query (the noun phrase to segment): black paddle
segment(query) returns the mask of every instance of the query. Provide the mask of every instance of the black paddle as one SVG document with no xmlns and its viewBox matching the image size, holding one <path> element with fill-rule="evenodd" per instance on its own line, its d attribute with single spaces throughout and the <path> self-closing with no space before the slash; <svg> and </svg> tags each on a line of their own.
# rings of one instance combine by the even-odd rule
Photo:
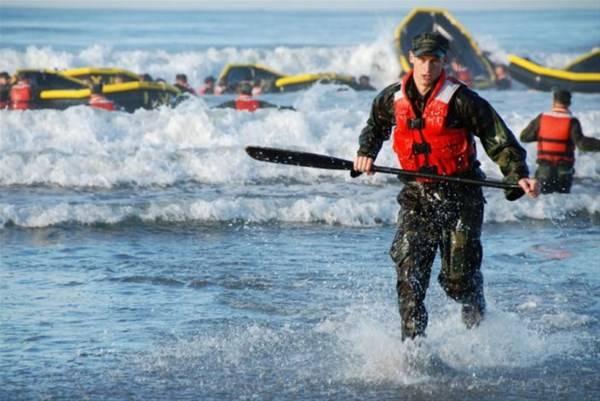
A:
<svg viewBox="0 0 600 401">
<path fill-rule="evenodd" d="M 274 148 L 249 146 L 245 148 L 249 156 L 257 160 L 282 164 L 337 170 L 349 170 L 354 178 L 361 174 L 353 169 L 353 162 L 351 161 L 325 155 L 296 151 Z M 442 181 L 455 182 L 466 184 L 506 189 L 520 189 L 519 184 L 511 184 L 498 181 L 472 179 L 468 178 L 449 176 L 444 176 L 422 172 L 410 171 L 387 167 L 373 165 L 372 170 L 376 172 L 412 177 L 428 178 Z"/>
</svg>

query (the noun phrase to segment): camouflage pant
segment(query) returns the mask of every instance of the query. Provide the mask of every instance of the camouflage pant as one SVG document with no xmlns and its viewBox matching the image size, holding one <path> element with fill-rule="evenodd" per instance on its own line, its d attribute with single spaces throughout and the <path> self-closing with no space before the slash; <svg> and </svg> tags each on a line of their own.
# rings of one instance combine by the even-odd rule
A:
<svg viewBox="0 0 600 401">
<path fill-rule="evenodd" d="M 402 338 L 411 338 L 424 333 L 427 325 L 427 314 L 424 301 L 430 278 L 432 266 L 438 246 L 441 254 L 441 270 L 438 280 L 448 296 L 457 301 L 463 303 L 463 319 L 469 327 L 478 323 L 484 314 L 485 304 L 483 292 L 483 277 L 480 270 L 482 258 L 482 248 L 480 240 L 484 201 L 481 188 L 439 184 L 423 184 L 411 182 L 404 187 L 398 196 L 398 201 L 401 207 L 398 218 L 398 229 L 389 253 L 396 265 L 397 277 L 397 289 L 400 313 L 402 321 Z"/>
<path fill-rule="evenodd" d="M 563 193 L 569 193 L 571 188 L 574 170 L 572 165 L 564 164 L 555 165 L 538 161 L 538 166 L 535 175 L 541 185 L 541 192 L 545 194 L 554 192 Z"/>
</svg>

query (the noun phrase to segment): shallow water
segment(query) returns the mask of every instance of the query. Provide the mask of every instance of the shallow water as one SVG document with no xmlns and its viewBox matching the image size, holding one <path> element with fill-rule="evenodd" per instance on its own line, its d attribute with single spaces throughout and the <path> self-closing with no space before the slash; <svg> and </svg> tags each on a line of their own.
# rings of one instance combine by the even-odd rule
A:
<svg viewBox="0 0 600 401">
<path fill-rule="evenodd" d="M 584 221 L 564 226 L 486 225 L 484 273 L 490 313 L 478 329 L 469 331 L 462 326 L 459 307 L 445 297 L 433 278 L 427 300 L 431 315 L 427 338 L 416 343 L 400 341 L 393 269 L 385 252 L 393 234 L 393 227 L 351 228 L 304 225 L 147 225 L 131 222 L 116 226 L 60 227 L 41 229 L 8 229 L 0 232 L 3 244 L 2 295 L 2 399 L 311 399 L 480 399 L 545 399 L 552 394 L 563 394 L 566 399 L 595 399 L 598 394 L 598 293 L 600 282 L 592 264 L 600 229 Z"/>
</svg>

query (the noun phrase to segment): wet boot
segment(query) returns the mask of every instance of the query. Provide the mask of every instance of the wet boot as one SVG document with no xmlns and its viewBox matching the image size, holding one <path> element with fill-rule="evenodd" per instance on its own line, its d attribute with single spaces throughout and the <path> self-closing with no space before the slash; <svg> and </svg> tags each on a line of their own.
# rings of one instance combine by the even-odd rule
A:
<svg viewBox="0 0 600 401">
<path fill-rule="evenodd" d="M 485 311 L 485 301 L 483 296 L 479 296 L 471 302 L 463 304 L 462 309 L 461 317 L 463 322 L 468 329 L 470 329 L 478 326 L 484 317 Z"/>
<path fill-rule="evenodd" d="M 424 336 L 427 325 L 428 316 L 425 307 L 422 303 L 418 304 L 411 300 L 412 301 L 400 301 L 400 311 L 402 322 L 402 342 L 406 339 L 413 339 L 418 336 Z"/>
</svg>

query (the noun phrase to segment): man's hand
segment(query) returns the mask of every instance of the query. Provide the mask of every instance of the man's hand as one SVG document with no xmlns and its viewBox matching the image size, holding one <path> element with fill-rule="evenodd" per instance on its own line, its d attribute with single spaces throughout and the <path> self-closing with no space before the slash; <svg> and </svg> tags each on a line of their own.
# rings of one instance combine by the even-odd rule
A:
<svg viewBox="0 0 600 401">
<path fill-rule="evenodd" d="M 353 168 L 354 170 L 362 173 L 366 173 L 368 175 L 373 175 L 374 173 L 372 170 L 373 162 L 373 158 L 365 156 L 357 156 L 354 161 L 354 164 Z"/>
<path fill-rule="evenodd" d="M 535 179 L 525 178 L 523 178 L 518 181 L 518 184 L 528 196 L 534 198 L 538 196 L 540 192 L 540 186 L 537 180 Z M 355 161 L 355 165 L 356 167 L 356 163 Z"/>
</svg>

